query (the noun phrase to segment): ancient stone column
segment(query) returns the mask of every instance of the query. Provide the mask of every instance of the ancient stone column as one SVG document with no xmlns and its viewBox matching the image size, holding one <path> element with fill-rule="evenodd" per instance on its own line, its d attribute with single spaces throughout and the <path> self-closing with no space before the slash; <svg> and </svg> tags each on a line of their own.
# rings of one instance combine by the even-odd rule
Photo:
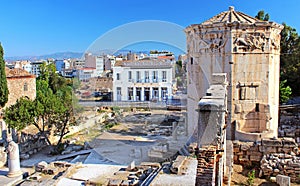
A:
<svg viewBox="0 0 300 186">
<path fill-rule="evenodd" d="M 19 150 L 18 143 L 17 145 L 13 140 L 9 141 L 7 149 L 8 153 L 8 165 L 9 171 L 7 176 L 10 177 L 14 177 L 22 175 L 22 170 L 21 172 L 20 165 Z"/>
</svg>

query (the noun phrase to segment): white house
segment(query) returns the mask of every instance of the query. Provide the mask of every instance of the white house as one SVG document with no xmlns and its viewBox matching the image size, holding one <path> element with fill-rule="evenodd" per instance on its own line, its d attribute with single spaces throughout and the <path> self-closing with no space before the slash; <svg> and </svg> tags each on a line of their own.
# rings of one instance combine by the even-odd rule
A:
<svg viewBox="0 0 300 186">
<path fill-rule="evenodd" d="M 116 101 L 161 101 L 168 98 L 172 94 L 173 86 L 174 73 L 173 62 L 164 60 L 153 59 L 151 60 L 127 61 L 121 62 L 116 63 L 113 69 L 113 100 Z"/>
<path fill-rule="evenodd" d="M 86 81 L 90 79 L 90 78 L 97 77 L 96 70 L 96 68 L 86 67 L 82 68 L 77 69 L 77 75 L 76 75 L 79 79 L 81 81 Z"/>
</svg>

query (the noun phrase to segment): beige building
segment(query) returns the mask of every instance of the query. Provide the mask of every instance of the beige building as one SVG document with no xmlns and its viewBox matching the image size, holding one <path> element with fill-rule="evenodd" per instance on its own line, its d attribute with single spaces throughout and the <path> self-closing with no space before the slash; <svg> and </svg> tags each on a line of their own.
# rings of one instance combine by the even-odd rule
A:
<svg viewBox="0 0 300 186">
<path fill-rule="evenodd" d="M 5 106 L 5 108 L 6 108 L 16 103 L 16 101 L 22 97 L 26 97 L 32 100 L 36 99 L 36 79 L 35 75 L 31 74 L 25 70 L 18 68 L 13 69 L 5 68 L 6 72 L 8 91 L 9 89 L 8 101 Z"/>
<path fill-rule="evenodd" d="M 283 27 L 282 25 L 272 22 L 262 21 L 235 10 L 230 6 L 228 11 L 223 12 L 200 24 L 195 24 L 188 26 L 185 30 L 187 38 L 188 62 L 187 66 L 188 72 L 188 122 L 190 125 L 189 132 L 192 133 L 194 129 L 191 124 L 198 123 L 198 116 L 196 112 L 200 98 L 204 96 L 206 91 L 211 83 L 212 73 L 219 73 L 223 72 L 227 74 L 228 82 L 228 109 L 227 138 L 249 141 L 255 141 L 265 137 L 277 137 L 278 119 L 279 93 L 280 42 L 280 33 Z"/>
</svg>

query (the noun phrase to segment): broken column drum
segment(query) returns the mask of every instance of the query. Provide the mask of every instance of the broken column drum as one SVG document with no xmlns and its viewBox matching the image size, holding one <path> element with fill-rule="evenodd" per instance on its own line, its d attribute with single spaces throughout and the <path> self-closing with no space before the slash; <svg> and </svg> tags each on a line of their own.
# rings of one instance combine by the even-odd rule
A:
<svg viewBox="0 0 300 186">
<path fill-rule="evenodd" d="M 18 143 L 17 145 L 14 141 L 10 141 L 8 144 L 7 150 L 8 152 L 8 165 L 9 171 L 7 176 L 10 177 L 14 177 L 22 175 L 22 172 L 20 168 L 20 163 L 19 150 Z"/>
</svg>

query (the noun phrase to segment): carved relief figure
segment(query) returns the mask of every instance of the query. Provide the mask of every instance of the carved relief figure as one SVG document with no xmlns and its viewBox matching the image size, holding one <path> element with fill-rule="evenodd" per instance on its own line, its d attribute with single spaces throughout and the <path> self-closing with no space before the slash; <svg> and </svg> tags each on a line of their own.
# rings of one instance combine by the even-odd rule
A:
<svg viewBox="0 0 300 186">
<path fill-rule="evenodd" d="M 240 51 L 242 50 L 243 52 L 252 51 L 256 49 L 261 49 L 263 52 L 266 40 L 265 35 L 262 33 L 260 33 L 256 32 L 258 33 L 244 34 L 243 36 L 239 36 L 235 39 L 234 43 L 235 47 L 235 52 Z"/>
<path fill-rule="evenodd" d="M 209 35 L 209 39 L 204 39 L 203 36 L 199 43 L 199 52 L 205 51 L 207 49 L 211 49 L 211 51 L 220 49 L 220 48 L 224 47 L 227 41 L 227 39 L 223 39 L 223 33 L 217 34 L 211 34 Z"/>
</svg>

